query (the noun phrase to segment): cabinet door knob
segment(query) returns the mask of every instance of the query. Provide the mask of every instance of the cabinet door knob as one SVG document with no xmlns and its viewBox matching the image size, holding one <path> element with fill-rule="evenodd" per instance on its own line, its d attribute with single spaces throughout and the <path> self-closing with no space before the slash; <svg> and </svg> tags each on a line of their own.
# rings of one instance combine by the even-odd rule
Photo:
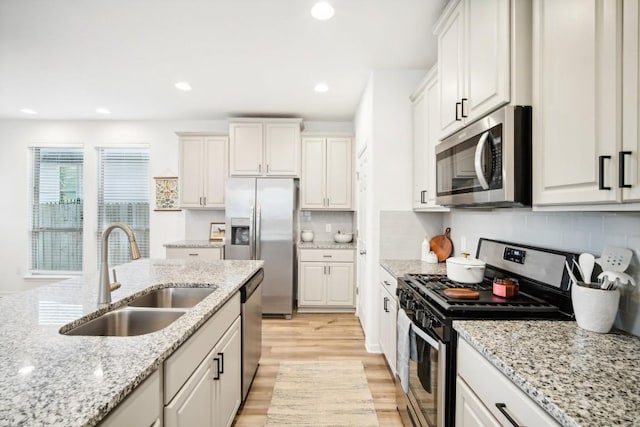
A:
<svg viewBox="0 0 640 427">
<path fill-rule="evenodd" d="M 465 113 L 466 110 L 465 105 L 468 101 L 468 99 L 466 98 L 462 98 L 461 101 L 461 117 L 465 118 L 468 117 L 467 113 Z"/>
<path fill-rule="evenodd" d="M 261 173 L 262 173 L 262 166 L 260 163 L 258 166 L 258 172 Z"/>
<path fill-rule="evenodd" d="M 383 307 L 385 312 L 389 312 L 387 304 L 388 302 L 388 297 L 384 297 L 383 302 Z"/>
<path fill-rule="evenodd" d="M 223 374 L 224 372 L 224 353 L 220 352 L 218 354 L 220 357 L 220 374 Z"/>
<path fill-rule="evenodd" d="M 459 115 L 459 107 L 463 106 L 461 102 L 456 102 L 455 107 L 455 120 L 457 121 L 461 121 L 462 119 Z"/>
<path fill-rule="evenodd" d="M 219 380 L 220 378 L 220 361 L 218 358 L 214 358 L 214 362 L 216 363 L 216 373 L 214 377 L 213 376 L 213 380 Z"/>
<path fill-rule="evenodd" d="M 366 250 L 360 250 L 359 253 L 360 255 L 364 255 L 366 254 Z"/>
<path fill-rule="evenodd" d="M 620 151 L 619 154 L 619 165 L 618 169 L 619 177 L 619 187 L 622 188 L 630 188 L 633 186 L 630 184 L 625 184 L 625 157 L 626 155 L 630 155 L 633 153 L 630 151 Z"/>
<path fill-rule="evenodd" d="M 604 179 L 605 181 L 604 164 L 605 160 L 610 159 L 611 159 L 611 156 L 607 155 L 601 155 L 603 156 L 599 156 L 599 190 L 611 190 L 611 187 L 607 186 L 605 186 Z"/>
<path fill-rule="evenodd" d="M 420 203 L 422 204 L 426 204 L 426 199 L 425 201 L 427 191 L 426 190 L 422 190 L 420 193 Z"/>
</svg>

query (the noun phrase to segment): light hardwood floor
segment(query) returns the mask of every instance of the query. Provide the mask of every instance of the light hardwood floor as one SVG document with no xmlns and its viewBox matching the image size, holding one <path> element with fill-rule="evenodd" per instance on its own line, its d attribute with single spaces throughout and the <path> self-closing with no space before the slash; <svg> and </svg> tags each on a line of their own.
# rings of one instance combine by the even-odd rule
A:
<svg viewBox="0 0 640 427">
<path fill-rule="evenodd" d="M 380 425 L 384 427 L 403 426 L 396 410 L 395 397 L 395 388 L 392 377 L 383 355 L 368 353 L 364 345 L 364 335 L 357 317 L 352 314 L 296 314 L 291 320 L 275 319 L 263 319 L 263 344 L 260 365 L 247 399 L 236 417 L 234 425 L 238 427 L 249 426 L 253 427 L 264 426 L 280 361 L 341 360 L 359 360 L 363 363 Z"/>
</svg>

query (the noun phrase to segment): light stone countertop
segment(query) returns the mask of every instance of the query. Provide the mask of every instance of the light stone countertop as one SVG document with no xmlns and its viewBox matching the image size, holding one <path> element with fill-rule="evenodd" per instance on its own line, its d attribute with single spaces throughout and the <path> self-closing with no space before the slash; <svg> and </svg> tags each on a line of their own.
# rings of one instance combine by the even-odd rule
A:
<svg viewBox="0 0 640 427">
<path fill-rule="evenodd" d="M 618 332 L 606 334 L 600 334 L 580 329 L 574 321 L 521 321 L 517 320 L 499 321 L 454 321 L 454 327 L 462 337 L 563 426 L 640 426 L 640 338 Z"/>
<path fill-rule="evenodd" d="M 343 243 L 337 243 L 333 241 L 320 241 L 306 242 L 298 241 L 297 245 L 299 249 L 352 249 L 350 250 L 356 249 L 357 246 L 355 242 Z"/>
<path fill-rule="evenodd" d="M 382 259 L 379 264 L 396 278 L 402 277 L 407 274 L 446 274 L 446 264 L 444 263 L 432 264 L 424 262 L 420 260 L 394 260 Z"/>
<path fill-rule="evenodd" d="M 116 267 L 118 278 L 123 286 L 112 293 L 113 304 L 97 312 L 98 275 L 76 278 L 0 298 L 0 425 L 42 425 L 75 426 L 95 425 L 123 400 L 139 384 L 155 370 L 199 327 L 219 309 L 263 265 L 263 261 L 208 261 L 143 259 Z M 63 336 L 58 333 L 62 326 L 83 316 L 92 318 L 110 309 L 125 305 L 148 288 L 161 288 L 169 286 L 192 286 L 207 287 L 217 285 L 214 292 L 167 327 L 154 333 L 130 337 Z"/>
<path fill-rule="evenodd" d="M 225 244 L 219 241 L 197 240 L 183 240 L 185 241 L 180 241 L 165 243 L 163 247 L 170 248 L 223 248 Z"/>
</svg>

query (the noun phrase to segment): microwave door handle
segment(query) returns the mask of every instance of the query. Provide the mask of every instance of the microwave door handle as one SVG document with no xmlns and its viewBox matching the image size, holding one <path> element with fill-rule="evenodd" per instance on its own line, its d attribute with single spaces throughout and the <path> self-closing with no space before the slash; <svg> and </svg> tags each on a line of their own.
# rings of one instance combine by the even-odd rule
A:
<svg viewBox="0 0 640 427">
<path fill-rule="evenodd" d="M 482 165 L 482 155 L 486 144 L 489 137 L 489 132 L 487 131 L 481 135 L 481 136 L 475 151 L 475 159 L 474 163 L 475 169 L 476 174 L 482 188 L 482 189 L 487 190 L 489 189 L 489 184 L 484 174 L 484 171 Z"/>
</svg>

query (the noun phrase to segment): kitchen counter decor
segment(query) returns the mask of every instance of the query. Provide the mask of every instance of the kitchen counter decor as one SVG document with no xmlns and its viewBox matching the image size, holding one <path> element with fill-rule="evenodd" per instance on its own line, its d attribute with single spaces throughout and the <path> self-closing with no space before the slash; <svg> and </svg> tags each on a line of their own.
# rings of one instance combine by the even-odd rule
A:
<svg viewBox="0 0 640 427">
<path fill-rule="evenodd" d="M 590 332 L 580 328 L 573 321 L 522 321 L 518 320 L 498 321 L 454 321 L 454 327 L 462 338 L 468 342 L 494 366 L 562 425 L 574 427 L 619 426 L 636 426 L 640 417 L 640 366 L 637 362 L 640 354 L 640 338 L 615 331 L 606 335 Z"/>
<path fill-rule="evenodd" d="M 165 361 L 184 342 L 202 325 L 218 311 L 262 265 L 263 261 L 200 261 L 143 259 L 116 267 L 117 275 L 122 287 L 112 292 L 113 303 L 103 309 L 97 310 L 98 275 L 80 277 L 3 297 L 0 301 L 0 372 L 0 425 L 34 425 L 89 426 L 97 424 Z M 67 325 L 67 329 L 85 320 L 100 316 L 105 312 L 125 305 L 148 290 L 169 287 L 210 287 L 216 285 L 214 292 L 165 328 L 153 333 L 129 337 L 65 336 L 59 333 L 61 327 Z"/>
</svg>

